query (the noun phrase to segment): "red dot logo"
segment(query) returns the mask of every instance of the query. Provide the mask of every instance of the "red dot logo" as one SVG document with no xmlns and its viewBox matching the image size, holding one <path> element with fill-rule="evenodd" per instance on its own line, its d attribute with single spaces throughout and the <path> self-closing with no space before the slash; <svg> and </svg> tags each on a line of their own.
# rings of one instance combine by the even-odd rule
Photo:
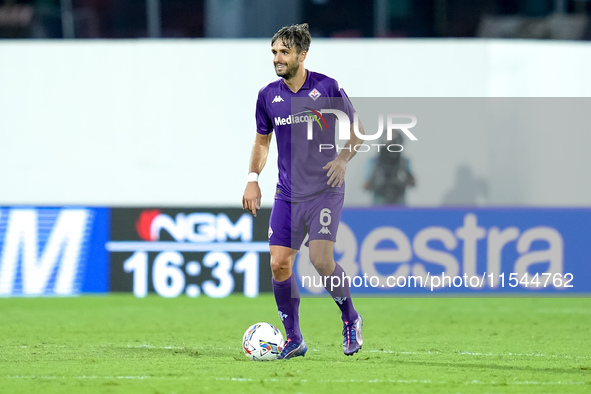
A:
<svg viewBox="0 0 591 394">
<path fill-rule="evenodd" d="M 154 241 L 151 235 L 151 225 L 153 221 L 157 216 L 161 214 L 160 210 L 155 209 L 153 210 L 148 210 L 142 211 L 136 223 L 136 229 L 140 238 L 147 241 Z"/>
</svg>

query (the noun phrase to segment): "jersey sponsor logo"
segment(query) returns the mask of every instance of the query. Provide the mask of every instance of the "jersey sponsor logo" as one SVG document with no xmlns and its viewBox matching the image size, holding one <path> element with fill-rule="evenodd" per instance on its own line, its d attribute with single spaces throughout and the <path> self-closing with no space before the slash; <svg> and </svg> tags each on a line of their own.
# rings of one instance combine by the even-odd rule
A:
<svg viewBox="0 0 591 394">
<path fill-rule="evenodd" d="M 315 102 L 321 95 L 321 93 L 315 88 L 309 93 L 309 97 L 311 97 Z"/>
<path fill-rule="evenodd" d="M 275 96 L 272 102 L 272 103 L 283 102 L 284 100 L 281 96 L 277 95 L 278 96 Z"/>
<path fill-rule="evenodd" d="M 307 109 L 312 112 L 307 113 L 311 116 L 311 117 L 320 127 L 321 131 L 325 131 L 324 130 L 323 123 L 325 127 L 328 132 L 328 126 L 326 121 L 320 112 L 308 107 L 304 107 Z M 322 123 L 320 121 L 321 119 Z"/>
<path fill-rule="evenodd" d="M 302 123 L 306 123 L 310 124 L 315 121 L 323 132 L 325 128 L 328 130 L 328 126 L 326 121 L 321 113 L 311 108 L 305 107 L 308 111 L 299 112 L 295 114 L 291 114 L 287 117 L 275 117 L 274 122 L 275 126 L 289 125 L 293 124 Z"/>
<path fill-rule="evenodd" d="M 305 123 L 315 120 L 315 118 L 311 116 L 311 113 L 303 111 L 305 112 L 300 112 L 295 114 L 291 114 L 287 117 L 274 117 L 274 122 L 275 126 L 292 125 L 290 124 Z"/>
</svg>

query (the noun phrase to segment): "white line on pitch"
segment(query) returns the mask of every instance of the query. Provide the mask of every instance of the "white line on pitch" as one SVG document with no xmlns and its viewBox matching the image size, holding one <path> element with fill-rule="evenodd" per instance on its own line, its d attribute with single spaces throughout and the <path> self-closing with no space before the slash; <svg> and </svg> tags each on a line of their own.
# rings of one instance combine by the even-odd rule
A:
<svg viewBox="0 0 591 394">
<path fill-rule="evenodd" d="M 177 350 L 184 349 L 197 350 L 198 348 L 189 347 L 169 346 L 155 346 L 144 344 L 146 345 L 128 345 L 127 348 L 133 348 L 140 349 L 138 348 L 154 349 L 158 349 Z"/>
<path fill-rule="evenodd" d="M 48 376 L 26 375 L 15 375 L 13 376 L 5 376 L 5 378 L 12 379 L 45 379 L 49 380 L 60 379 L 131 379 L 129 380 L 135 379 L 139 380 L 152 379 L 165 379 L 169 378 L 180 379 L 177 377 L 169 377 L 139 376 L 85 376 L 87 375 L 79 376 Z M 181 379 L 187 379 L 189 378 L 179 378 Z"/>
<path fill-rule="evenodd" d="M 301 379 L 298 381 L 305 383 L 309 382 L 312 383 L 390 383 L 413 384 L 448 384 L 453 382 L 442 381 L 422 380 L 411 379 L 409 380 L 403 379 L 321 379 L 315 380 Z M 460 383 L 460 384 L 471 385 L 469 384 L 488 385 L 506 384 L 509 385 L 583 385 L 588 383 L 586 382 L 572 381 L 550 381 L 546 382 L 528 381 L 517 381 L 513 382 L 509 381 L 483 381 L 473 380 Z M 262 381 L 269 382 L 284 382 L 285 379 L 270 378 L 260 379 L 242 378 L 216 377 L 216 381 L 254 382 L 258 382 Z"/>
<path fill-rule="evenodd" d="M 189 377 L 167 376 L 85 376 L 48 376 L 26 375 L 13 375 L 2 377 L 9 379 L 40 379 L 49 380 L 68 379 L 85 380 L 83 379 L 94 380 L 102 379 L 111 380 L 115 379 L 128 380 L 166 379 L 185 380 L 189 380 Z M 387 383 L 412 384 L 448 384 L 453 382 L 442 381 L 420 380 L 412 379 L 408 380 L 404 379 L 322 379 L 316 380 L 300 379 L 299 381 L 305 383 Z M 570 381 L 549 381 L 545 382 L 531 381 L 485 381 L 471 380 L 459 384 L 470 385 L 495 385 L 499 384 L 514 385 L 584 385 L 588 382 Z M 269 382 L 284 382 L 284 379 L 271 378 L 259 379 L 242 378 L 216 377 L 215 381 L 254 382 L 258 382 L 262 381 Z"/>
<path fill-rule="evenodd" d="M 369 353 L 379 353 L 405 355 L 447 355 L 451 354 L 471 356 L 494 357 L 528 357 L 551 358 L 578 359 L 586 360 L 591 358 L 591 356 L 552 355 L 536 353 L 486 353 L 462 351 L 458 352 L 422 351 L 405 351 L 383 350 L 368 350 Z M 240 350 L 234 347 L 215 347 L 207 346 L 199 347 L 177 346 L 155 346 L 147 344 L 140 345 L 127 345 L 128 348 L 142 349 L 140 348 L 151 349 L 176 350 L 180 350 L 184 349 L 189 350 Z M 40 345 L 34 347 L 49 348 L 54 347 L 67 348 L 67 345 Z M 321 350 L 315 349 L 311 349 L 309 351 L 318 352 Z M 19 346 L 19 348 L 28 348 L 28 346 Z M 100 346 L 103 347 L 113 347 L 111 346 Z"/>
<path fill-rule="evenodd" d="M 369 350 L 370 353 L 385 353 L 389 354 L 412 355 L 437 354 L 442 355 L 447 355 L 452 354 L 474 356 L 482 356 L 505 357 L 511 356 L 512 357 L 530 357 L 551 358 L 555 358 L 590 359 L 591 357 L 587 356 L 554 355 L 549 355 L 537 353 L 490 353 L 469 352 L 465 351 L 457 352 L 449 353 L 451 352 L 429 351 L 404 351 L 382 350 Z"/>
</svg>

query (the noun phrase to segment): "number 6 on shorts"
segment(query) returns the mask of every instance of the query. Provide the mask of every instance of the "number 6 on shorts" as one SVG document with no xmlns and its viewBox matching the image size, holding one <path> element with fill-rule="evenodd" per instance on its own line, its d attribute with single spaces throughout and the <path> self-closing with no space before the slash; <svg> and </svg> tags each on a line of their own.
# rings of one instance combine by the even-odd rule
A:
<svg viewBox="0 0 591 394">
<path fill-rule="evenodd" d="M 321 226 L 325 226 L 325 227 L 330 225 L 332 220 L 331 215 L 331 211 L 329 208 L 325 208 L 320 211 L 320 216 L 319 218 Z"/>
</svg>

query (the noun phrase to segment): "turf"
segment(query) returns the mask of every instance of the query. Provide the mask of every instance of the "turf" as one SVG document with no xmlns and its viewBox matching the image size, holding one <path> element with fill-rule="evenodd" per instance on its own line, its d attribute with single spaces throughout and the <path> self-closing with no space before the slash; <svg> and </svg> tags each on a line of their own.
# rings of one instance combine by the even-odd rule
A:
<svg viewBox="0 0 591 394">
<path fill-rule="evenodd" d="M 523 392 L 576 393 L 591 392 L 591 299 L 583 298 L 467 298 L 437 298 L 357 299 L 355 303 L 364 316 L 365 348 L 357 355 L 348 358 L 342 354 L 340 315 L 332 300 L 325 298 L 302 299 L 301 312 L 302 330 L 310 349 L 306 357 L 286 361 L 251 362 L 242 354 L 241 341 L 244 330 L 255 321 L 266 321 L 282 327 L 271 296 L 266 295 L 253 299 L 235 296 L 224 299 L 196 298 L 165 299 L 153 296 L 138 300 L 127 294 L 72 298 L 0 298 L 0 393 L 7 393 L 99 393 L 183 393 L 206 392 L 232 393 L 299 392 L 309 393 L 338 392 L 369 393 L 376 392 L 519 393 Z"/>
</svg>

